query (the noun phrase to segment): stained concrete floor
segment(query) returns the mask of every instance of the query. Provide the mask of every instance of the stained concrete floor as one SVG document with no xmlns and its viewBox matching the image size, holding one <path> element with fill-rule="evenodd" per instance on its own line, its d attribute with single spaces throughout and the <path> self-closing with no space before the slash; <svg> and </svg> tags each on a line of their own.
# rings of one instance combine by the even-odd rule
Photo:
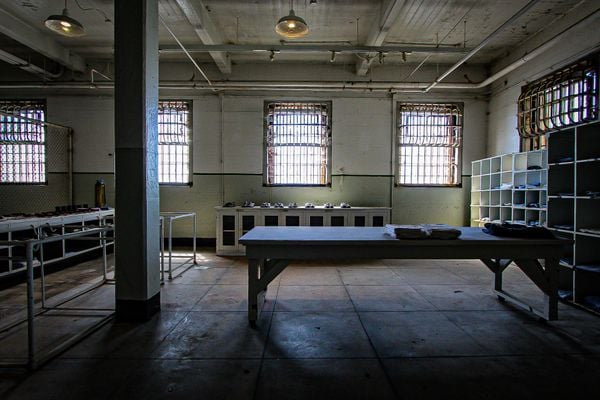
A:
<svg viewBox="0 0 600 400">
<path fill-rule="evenodd" d="M 522 398 L 575 399 L 596 398 L 600 371 L 600 317 L 560 303 L 558 321 L 545 323 L 496 299 L 491 290 L 491 273 L 478 261 L 456 261 L 382 260 L 299 263 L 292 264 L 269 287 L 265 310 L 256 327 L 249 327 L 246 317 L 246 267 L 244 258 L 218 258 L 211 249 L 200 249 L 200 265 L 165 283 L 161 292 L 162 311 L 146 324 L 109 322 L 32 374 L 20 369 L 0 369 L 0 399 L 312 399 L 518 399 Z M 105 285 L 62 306 L 64 310 L 52 311 L 56 314 L 39 318 L 41 347 L 102 319 L 114 304 L 114 285 Z M 539 304 L 541 295 L 516 268 L 510 266 L 505 275 L 508 289 Z M 23 335 L 0 334 L 0 357 L 10 357 L 23 350 Z"/>
</svg>

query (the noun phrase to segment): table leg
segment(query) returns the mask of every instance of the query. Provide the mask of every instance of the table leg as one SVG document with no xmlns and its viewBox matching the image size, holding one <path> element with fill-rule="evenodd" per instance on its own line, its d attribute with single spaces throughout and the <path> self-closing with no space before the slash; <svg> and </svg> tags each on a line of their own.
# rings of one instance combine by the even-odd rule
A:
<svg viewBox="0 0 600 400">
<path fill-rule="evenodd" d="M 259 318 L 266 293 L 266 287 L 264 287 L 260 279 L 261 278 L 260 274 L 263 269 L 264 259 L 248 259 L 248 318 L 251 325 L 254 325 Z"/>
<path fill-rule="evenodd" d="M 544 312 L 546 315 L 548 320 L 558 320 L 558 292 L 559 270 L 559 259 L 545 259 L 545 263 L 544 267 L 546 274 L 548 286 L 547 288 L 548 293 L 544 293 L 545 303 L 544 308 Z"/>
</svg>

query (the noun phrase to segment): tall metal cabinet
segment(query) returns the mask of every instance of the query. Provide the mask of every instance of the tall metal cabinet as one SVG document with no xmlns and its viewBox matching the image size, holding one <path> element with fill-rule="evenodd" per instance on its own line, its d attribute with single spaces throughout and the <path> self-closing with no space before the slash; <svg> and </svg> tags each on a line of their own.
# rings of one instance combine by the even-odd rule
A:
<svg viewBox="0 0 600 400">
<path fill-rule="evenodd" d="M 595 122 L 549 133 L 548 140 L 548 217 L 547 226 L 558 236 L 574 240 L 573 246 L 561 261 L 561 298 L 600 314 L 600 122 Z"/>
</svg>

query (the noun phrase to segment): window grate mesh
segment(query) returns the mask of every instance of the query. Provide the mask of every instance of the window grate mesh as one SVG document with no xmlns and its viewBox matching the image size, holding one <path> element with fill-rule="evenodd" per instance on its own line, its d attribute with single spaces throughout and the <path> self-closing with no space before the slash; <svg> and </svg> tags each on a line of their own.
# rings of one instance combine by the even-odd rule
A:
<svg viewBox="0 0 600 400">
<path fill-rule="evenodd" d="M 459 162 L 462 140 L 463 112 L 460 104 L 430 104 L 400 103 L 398 111 L 397 142 L 397 183 L 401 185 L 460 185 L 460 177 Z"/>
<path fill-rule="evenodd" d="M 21 184 L 35 184 L 46 183 L 46 139 L 45 116 L 45 101 L 0 101 L 0 183 Z"/>
<path fill-rule="evenodd" d="M 190 147 L 191 143 L 190 136 L 191 127 L 190 118 L 190 103 L 183 101 L 160 101 L 158 108 L 158 141 L 159 163 L 159 183 L 166 184 L 188 184 L 191 182 L 190 168 Z"/>
<path fill-rule="evenodd" d="M 518 101 L 518 132 L 522 139 L 522 150 L 529 150 L 546 147 L 546 143 L 544 134 L 549 131 L 578 124 L 598 118 L 598 64 L 593 57 L 578 62 L 534 82 L 524 87 Z"/>
<path fill-rule="evenodd" d="M 267 185 L 308 185 L 324 186 L 330 184 L 331 134 L 331 102 L 281 102 L 281 103 L 266 103 L 265 174 L 265 181 Z"/>
</svg>

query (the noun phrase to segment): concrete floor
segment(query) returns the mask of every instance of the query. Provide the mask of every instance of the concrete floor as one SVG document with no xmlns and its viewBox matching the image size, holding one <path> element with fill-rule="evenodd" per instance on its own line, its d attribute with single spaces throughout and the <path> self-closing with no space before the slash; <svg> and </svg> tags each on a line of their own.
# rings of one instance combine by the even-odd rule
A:
<svg viewBox="0 0 600 400">
<path fill-rule="evenodd" d="M 211 249 L 201 249 L 200 264 L 164 285 L 161 292 L 162 312 L 145 324 L 110 322 L 32 374 L 18 369 L 0 369 L 0 398 L 6 399 L 252 399 L 502 399 L 538 398 L 557 399 L 589 399 L 597 396 L 600 365 L 600 317 L 560 303 L 558 321 L 545 323 L 500 301 L 491 293 L 491 274 L 479 261 L 370 260 L 366 261 L 297 263 L 287 268 L 269 287 L 265 312 L 255 328 L 249 327 L 246 317 L 246 259 L 217 257 Z M 114 285 L 105 285 L 38 319 L 41 348 L 102 319 L 114 304 Z M 507 288 L 536 302 L 542 301 L 539 293 L 516 268 L 510 266 L 506 273 Z M 0 336 L 0 359 L 14 357 L 24 348 L 24 334 L 2 332 Z"/>
</svg>

